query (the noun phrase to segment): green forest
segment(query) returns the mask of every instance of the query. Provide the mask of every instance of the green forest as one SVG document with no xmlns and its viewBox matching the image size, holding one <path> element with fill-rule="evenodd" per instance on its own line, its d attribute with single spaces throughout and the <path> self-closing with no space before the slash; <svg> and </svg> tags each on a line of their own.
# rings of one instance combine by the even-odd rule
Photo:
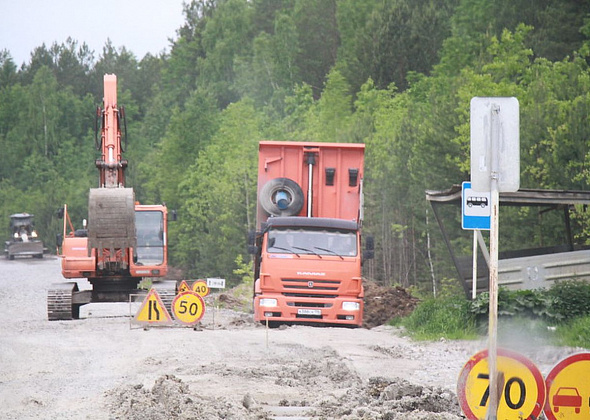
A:
<svg viewBox="0 0 590 420">
<path fill-rule="evenodd" d="M 7 49 L 0 52 L 0 233 L 8 239 L 9 214 L 23 212 L 34 213 L 37 230 L 48 247 L 53 250 L 62 225 L 55 212 L 66 203 L 73 222 L 80 224 L 87 215 L 89 189 L 98 186 L 94 140 L 95 109 L 102 103 L 103 75 L 111 72 L 118 76 L 118 102 L 125 107 L 129 142 L 125 157 L 129 162 L 127 181 L 142 204 L 163 203 L 178 212 L 178 220 L 170 225 L 170 263 L 190 277 L 222 277 L 235 286 L 251 275 L 246 233 L 255 228 L 258 141 L 263 140 L 357 142 L 366 144 L 364 234 L 375 237 L 375 258 L 364 265 L 364 275 L 384 285 L 401 285 L 429 293 L 458 283 L 448 253 L 424 190 L 443 190 L 470 179 L 470 99 L 476 96 L 516 96 L 520 109 L 520 188 L 588 189 L 590 174 L 590 65 L 590 0 L 208 0 L 194 0 L 184 4 L 184 23 L 166 53 L 137 57 L 125 47 L 114 47 L 109 40 L 100 51 L 91 51 L 86 44 L 70 38 L 64 44 L 40 45 L 32 51 L 28 63 L 16 64 Z M 560 231 L 547 223 L 541 230 L 535 222 L 540 216 L 535 211 L 519 210 L 500 217 L 500 249 L 563 241 Z M 586 243 L 590 230 L 585 208 L 579 208 L 573 218 L 578 243 Z M 456 220 L 452 242 L 469 255 L 472 240 L 460 228 L 460 213 L 448 210 Z"/>
</svg>

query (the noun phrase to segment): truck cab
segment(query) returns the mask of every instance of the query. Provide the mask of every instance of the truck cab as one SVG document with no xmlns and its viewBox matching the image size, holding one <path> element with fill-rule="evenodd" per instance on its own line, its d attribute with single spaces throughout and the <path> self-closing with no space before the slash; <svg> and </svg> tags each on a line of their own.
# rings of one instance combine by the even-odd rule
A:
<svg viewBox="0 0 590 420">
<path fill-rule="evenodd" d="M 287 323 L 317 322 L 329 324 L 340 324 L 358 326 L 362 325 L 363 297 L 359 227 L 356 222 L 329 218 L 279 217 L 269 219 L 263 234 L 259 260 L 260 272 L 255 284 L 255 321 L 262 322 L 266 320 L 272 323 L 282 322 Z"/>
</svg>

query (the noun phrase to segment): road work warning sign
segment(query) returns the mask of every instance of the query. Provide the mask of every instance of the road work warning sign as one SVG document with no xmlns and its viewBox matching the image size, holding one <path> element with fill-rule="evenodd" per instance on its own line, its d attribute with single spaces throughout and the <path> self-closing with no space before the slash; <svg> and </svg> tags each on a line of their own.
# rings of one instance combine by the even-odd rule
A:
<svg viewBox="0 0 590 420">
<path fill-rule="evenodd" d="M 156 290 L 152 288 L 145 298 L 140 308 L 134 318 L 134 322 L 139 323 L 144 323 L 152 325 L 156 324 L 159 325 L 173 324 L 173 321 L 170 315 Z"/>
</svg>

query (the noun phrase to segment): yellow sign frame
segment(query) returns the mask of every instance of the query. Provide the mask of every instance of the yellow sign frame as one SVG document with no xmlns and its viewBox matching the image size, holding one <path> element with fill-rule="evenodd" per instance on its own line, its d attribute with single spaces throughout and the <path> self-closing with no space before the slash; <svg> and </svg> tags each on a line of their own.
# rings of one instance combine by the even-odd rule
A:
<svg viewBox="0 0 590 420">
<path fill-rule="evenodd" d="M 168 311 L 162 301 L 156 289 L 152 288 L 148 293 L 144 299 L 141 306 L 133 319 L 134 322 L 144 324 L 155 325 L 153 324 L 166 325 L 173 324 L 173 321 Z"/>
</svg>

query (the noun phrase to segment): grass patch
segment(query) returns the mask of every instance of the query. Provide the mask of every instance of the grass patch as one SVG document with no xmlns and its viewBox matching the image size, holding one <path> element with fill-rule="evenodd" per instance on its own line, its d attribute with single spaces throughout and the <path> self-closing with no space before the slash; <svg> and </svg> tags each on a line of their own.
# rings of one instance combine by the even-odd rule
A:
<svg viewBox="0 0 590 420">
<path fill-rule="evenodd" d="M 498 334 L 499 344 L 522 345 L 537 345 L 552 344 L 590 349 L 590 283 L 581 281 L 568 281 L 557 282 L 549 289 L 522 290 L 512 291 L 500 288 L 498 299 Z M 461 296 L 430 298 L 423 300 L 409 317 L 395 320 L 395 325 L 403 326 L 411 337 L 421 340 L 431 340 L 443 337 L 449 339 L 470 339 L 488 335 L 489 305 L 489 293 L 481 293 L 473 302 Z"/>
<path fill-rule="evenodd" d="M 582 316 L 584 317 L 579 317 L 561 325 L 557 326 L 556 331 L 557 335 L 557 339 L 560 345 L 575 347 L 581 347 L 586 349 L 590 349 L 590 316 Z"/>
<path fill-rule="evenodd" d="M 409 335 L 413 338 L 419 340 L 433 340 L 442 338 L 451 339 L 472 339 L 478 336 L 476 328 L 475 318 L 470 309 L 470 304 L 466 299 L 457 297 L 433 298 L 428 299 L 419 304 L 412 314 L 401 320 L 401 325 L 405 327 Z"/>
</svg>

